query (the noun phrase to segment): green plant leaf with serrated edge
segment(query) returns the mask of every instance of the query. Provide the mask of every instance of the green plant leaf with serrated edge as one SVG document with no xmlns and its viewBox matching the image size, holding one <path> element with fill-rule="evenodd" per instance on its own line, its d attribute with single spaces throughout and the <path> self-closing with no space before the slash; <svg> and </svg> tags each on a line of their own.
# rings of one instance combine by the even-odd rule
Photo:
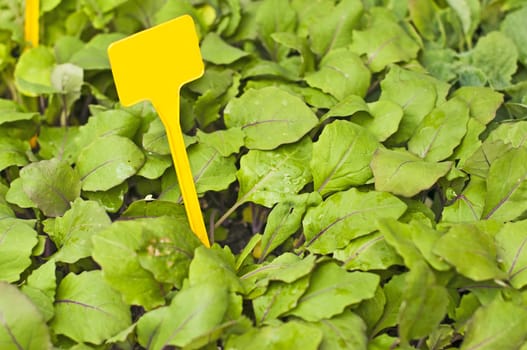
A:
<svg viewBox="0 0 527 350">
<path fill-rule="evenodd" d="M 29 350 L 52 349 L 50 333 L 45 321 L 36 306 L 32 304 L 28 298 L 13 285 L 0 281 L 0 293 L 2 296 L 0 299 L 0 314 L 2 322 L 2 326 L 0 329 L 0 343 L 6 349 L 25 349 Z"/>
<path fill-rule="evenodd" d="M 343 269 L 333 262 L 327 262 L 317 267 L 314 271 L 310 278 L 309 287 L 299 301 L 297 307 L 287 314 L 302 318 L 307 321 L 319 321 L 340 314 L 348 306 L 359 303 L 361 301 L 373 297 L 379 281 L 379 277 L 375 274 L 364 272 L 349 272 Z"/>
<path fill-rule="evenodd" d="M 359 192 L 356 188 L 336 193 L 317 206 L 309 209 L 303 221 L 304 233 L 306 240 L 305 246 L 310 252 L 328 254 L 339 248 L 344 248 L 351 240 L 371 233 L 377 229 L 375 220 L 382 217 L 399 218 L 406 209 L 406 205 L 401 201 L 388 193 L 372 191 L 368 192 Z"/>
<path fill-rule="evenodd" d="M 123 302 L 119 293 L 114 290 L 105 282 L 100 271 L 89 271 L 77 275 L 70 273 L 62 280 L 58 288 L 55 303 L 55 316 L 52 322 L 52 327 L 56 333 L 65 335 L 78 342 L 88 342 L 100 345 L 105 340 L 131 325 L 131 315 L 128 306 Z"/>
</svg>

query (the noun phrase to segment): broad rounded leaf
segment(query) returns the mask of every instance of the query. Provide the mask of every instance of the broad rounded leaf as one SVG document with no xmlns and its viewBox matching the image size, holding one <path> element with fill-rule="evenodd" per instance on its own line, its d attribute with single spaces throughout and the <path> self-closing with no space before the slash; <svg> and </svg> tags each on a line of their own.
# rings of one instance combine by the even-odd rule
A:
<svg viewBox="0 0 527 350">
<path fill-rule="evenodd" d="M 511 12 L 507 15 L 501 24 L 501 29 L 514 43 L 518 51 L 520 63 L 521 61 L 524 66 L 527 66 L 527 29 L 525 25 L 527 18 L 527 7 L 523 6 L 519 10 Z"/>
<path fill-rule="evenodd" d="M 379 191 L 385 191 L 400 195 L 407 197 L 411 197 L 424 190 L 428 189 L 434 185 L 438 179 L 447 174 L 452 166 L 452 162 L 444 162 L 438 163 L 426 161 L 406 151 L 396 150 L 378 149 L 373 157 L 371 164 L 371 168 L 373 172 L 375 181 L 375 189 Z"/>
<path fill-rule="evenodd" d="M 140 169 L 144 162 L 145 158 L 143 152 L 129 139 L 119 136 L 108 136 L 98 138 L 87 147 L 83 149 L 79 155 L 76 166 L 82 181 L 82 189 L 88 191 L 104 191 L 116 186 L 135 174 Z"/>
<path fill-rule="evenodd" d="M 454 224 L 436 243 L 433 252 L 454 266 L 459 273 L 475 281 L 481 281 L 493 279 L 505 279 L 508 275 L 499 269 L 497 259 L 497 248 L 493 238 L 501 227 L 498 223 L 491 221 L 480 221 L 473 224 Z"/>
<path fill-rule="evenodd" d="M 376 220 L 384 217 L 399 218 L 406 210 L 406 205 L 396 197 L 388 193 L 372 191 L 366 192 L 360 192 L 356 188 L 332 195 L 319 205 L 308 210 L 303 222 L 304 231 L 307 249 L 315 253 L 328 254 L 339 248 L 344 248 L 351 240 L 371 233 L 377 229 Z"/>
<path fill-rule="evenodd" d="M 93 258 L 102 268 L 102 272 L 105 279 L 113 288 L 121 293 L 124 300 L 129 304 L 141 305 L 147 309 L 151 309 L 164 304 L 164 295 L 166 291 L 159 287 L 163 283 L 168 283 L 180 288 L 186 275 L 193 255 L 194 249 L 200 245 L 199 241 L 189 228 L 185 219 L 163 216 L 159 217 L 116 222 L 93 237 Z"/>
<path fill-rule="evenodd" d="M 317 323 L 319 329 L 323 332 L 324 336 L 319 350 L 347 350 L 351 349 L 358 350 L 364 350 L 368 349 L 368 339 L 366 333 L 366 326 L 363 319 L 350 311 L 345 311 L 344 313 L 327 320 L 322 320 Z"/>
<path fill-rule="evenodd" d="M 78 342 L 87 342 L 98 344 L 128 327 L 131 323 L 131 316 L 129 307 L 122 301 L 121 295 L 110 287 L 104 280 L 100 271 L 89 271 L 77 275 L 70 273 L 62 280 L 58 288 L 55 303 L 55 316 L 51 323 L 55 333 L 65 335 Z"/>
<path fill-rule="evenodd" d="M 311 151 L 312 145 L 310 139 L 306 138 L 301 142 L 291 145 L 285 145 L 273 151 L 268 151 L 252 150 L 241 158 L 240 167 L 236 175 L 240 183 L 240 187 L 238 195 L 238 203 L 243 203 L 249 201 L 254 202 L 269 207 L 299 192 L 311 179 L 311 174 L 308 168 L 309 161 L 311 157 Z"/>
<path fill-rule="evenodd" d="M 56 218 L 50 226 L 52 226 L 46 230 L 57 247 L 59 251 L 53 257 L 58 261 L 69 263 L 73 263 L 82 258 L 91 256 L 92 252 L 92 246 L 91 237 L 112 223 L 105 210 L 98 202 L 92 201 L 85 201 L 77 199 L 63 217 Z"/>
<path fill-rule="evenodd" d="M 226 42 L 217 34 L 211 31 L 203 40 L 201 44 L 201 49 L 202 55 L 204 60 L 218 65 L 225 64 L 229 64 L 234 62 L 239 59 L 248 55 L 248 53 L 235 47 L 230 45 Z"/>
<path fill-rule="evenodd" d="M 353 32 L 353 40 L 351 44 L 351 50 L 361 55 L 365 54 L 367 58 L 367 66 L 374 72 L 378 72 L 382 70 L 389 64 L 402 61 L 408 61 L 415 58 L 419 50 L 419 46 L 395 20 L 383 14 L 377 13 L 373 18 L 372 24 L 364 30 Z"/>
<path fill-rule="evenodd" d="M 197 338 L 208 333 L 213 329 L 221 324 L 224 318 L 229 304 L 228 300 L 229 296 L 227 290 L 224 286 L 216 284 L 205 283 L 184 289 L 178 292 L 173 299 L 170 305 L 161 313 L 157 313 L 156 318 L 152 319 L 145 318 L 145 321 L 156 324 L 151 334 L 148 334 L 148 344 L 142 344 L 150 349 L 157 350 L 165 349 L 171 345 L 182 347 L 188 344 Z M 138 334 L 146 333 L 147 328 L 152 328 L 150 324 L 144 323 L 141 319 L 138 323 Z M 146 338 L 145 334 L 140 337 Z"/>
<path fill-rule="evenodd" d="M 320 266 L 312 273 L 310 281 L 309 287 L 303 296 L 298 300 L 298 306 L 288 314 L 302 318 L 307 321 L 318 321 L 341 313 L 348 306 L 358 303 L 363 300 L 368 299 L 373 297 L 379 282 L 379 276 L 372 273 L 362 272 L 349 272 L 343 269 L 333 262 L 328 262 Z"/>
<path fill-rule="evenodd" d="M 272 150 L 280 145 L 298 141 L 317 124 L 318 120 L 313 112 L 300 98 L 277 87 L 266 87 L 261 89 L 251 89 L 238 98 L 231 101 L 225 108 L 224 117 L 227 128 L 240 127 L 245 135 L 245 144 L 248 149 Z"/>
<path fill-rule="evenodd" d="M 467 131 L 467 125 L 469 118 L 469 110 L 467 104 L 464 100 L 457 98 L 452 98 L 445 103 L 432 110 L 421 122 L 408 142 L 408 150 L 428 161 L 440 161 L 445 159 L 451 155 L 456 147 L 460 144 Z"/>
<path fill-rule="evenodd" d="M 523 220 L 524 221 L 510 222 L 505 224 L 495 237 L 497 249 L 497 254 L 501 267 L 507 274 L 511 285 L 515 288 L 520 289 L 527 285 L 527 252 L 526 248 L 527 242 L 527 221 Z"/>
<path fill-rule="evenodd" d="M 348 121 L 338 120 L 326 126 L 319 137 L 318 141 L 313 144 L 313 156 L 310 163 L 311 171 L 313 175 L 314 185 L 315 190 L 319 192 L 323 195 L 341 190 L 345 190 L 351 187 L 364 184 L 373 176 L 369 165 L 375 151 L 380 145 L 372 134 L 364 128 Z"/>
<path fill-rule="evenodd" d="M 498 297 L 489 304 L 481 307 L 475 312 L 468 325 L 464 340 L 461 346 L 461 350 L 492 350 L 496 349 L 505 350 L 510 350 L 519 349 L 524 343 L 527 336 L 527 312 L 524 307 L 516 304 L 512 301 L 505 301 Z"/>
<path fill-rule="evenodd" d="M 371 74 L 358 55 L 346 48 L 342 48 L 333 50 L 324 57 L 321 62 L 318 70 L 306 76 L 305 80 L 311 87 L 318 88 L 327 93 L 331 94 L 339 100 L 343 99 L 350 95 L 356 95 L 364 97 L 370 84 Z"/>
<path fill-rule="evenodd" d="M 0 221 L 0 281 L 15 282 L 19 279 L 20 275 L 31 263 L 31 254 L 34 246 L 38 243 L 36 231 L 26 224 L 19 220 L 6 218 Z"/>
<path fill-rule="evenodd" d="M 255 350 L 276 350 L 291 349 L 318 350 L 323 337 L 323 332 L 314 326 L 296 321 L 291 321 L 286 323 L 259 328 L 254 328 L 240 335 L 232 335 L 227 341 L 224 349 L 229 350 L 248 349 Z"/>
<path fill-rule="evenodd" d="M 0 348 L 8 350 L 49 350 L 53 348 L 51 343 L 49 330 L 42 316 L 36 306 L 32 304 L 28 298 L 14 286 L 1 281 L 0 282 Z"/>
<path fill-rule="evenodd" d="M 55 63 L 55 59 L 52 50 L 47 47 L 42 46 L 38 47 L 32 48 L 23 53 L 16 66 L 14 74 L 15 82 L 19 91 L 30 96 L 35 96 L 38 94 L 55 92 L 55 90 L 51 84 L 51 74 Z"/>
<path fill-rule="evenodd" d="M 35 162 L 23 168 L 20 172 L 20 177 L 22 180 L 22 187 L 24 191 L 29 198 L 45 215 L 54 217 L 63 215 L 70 207 L 70 203 L 80 196 L 81 184 L 78 174 L 66 163 L 55 158 L 52 159 Z"/>
<path fill-rule="evenodd" d="M 487 192 L 485 198 L 485 204 L 482 215 L 486 219 L 491 219 L 503 221 L 513 220 L 523 214 L 527 208 L 527 150 L 524 146 L 520 148 L 514 148 L 499 157 L 491 163 L 487 178 Z"/>
</svg>

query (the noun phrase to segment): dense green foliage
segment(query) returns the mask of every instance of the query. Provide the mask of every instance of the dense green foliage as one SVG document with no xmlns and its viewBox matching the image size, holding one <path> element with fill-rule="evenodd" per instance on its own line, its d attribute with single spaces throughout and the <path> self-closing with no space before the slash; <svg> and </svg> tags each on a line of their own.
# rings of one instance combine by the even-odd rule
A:
<svg viewBox="0 0 527 350">
<path fill-rule="evenodd" d="M 0 0 L 0 349 L 64 349 L 301 349 L 306 350 L 365 349 L 527 349 L 527 95 L 527 0 L 41 0 L 41 46 L 32 49 L 22 42 L 23 1 Z M 196 22 L 206 67 L 205 75 L 182 89 L 181 119 L 191 165 L 213 248 L 203 248 L 188 226 L 163 126 L 148 102 L 124 109 L 118 102 L 105 49 L 109 43 L 182 14 L 190 14 Z M 166 45 L 177 45 L 178 38 L 166 38 Z"/>
</svg>

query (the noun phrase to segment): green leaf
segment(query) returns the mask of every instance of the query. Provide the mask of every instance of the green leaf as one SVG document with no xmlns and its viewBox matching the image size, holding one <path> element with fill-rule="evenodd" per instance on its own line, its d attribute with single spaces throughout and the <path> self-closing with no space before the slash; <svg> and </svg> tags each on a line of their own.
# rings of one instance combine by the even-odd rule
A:
<svg viewBox="0 0 527 350">
<path fill-rule="evenodd" d="M 517 68 L 518 52 L 513 41 L 503 33 L 495 31 L 488 34 L 480 38 L 472 52 L 470 54 L 469 58 L 473 66 L 482 71 L 491 87 L 498 90 L 501 90 L 511 85 L 511 77 L 516 72 Z"/>
<path fill-rule="evenodd" d="M 172 160 L 171 156 L 167 155 L 160 155 L 150 152 L 144 152 L 145 162 L 136 174 L 150 180 L 154 180 L 160 178 L 164 174 L 166 170 L 172 166 Z"/>
<path fill-rule="evenodd" d="M 110 44 L 116 41 L 124 38 L 124 35 L 120 33 L 104 33 L 95 35 L 89 42 L 82 47 L 82 49 L 74 53 L 70 60 L 70 62 L 86 70 L 95 70 L 110 69 L 110 65 L 107 53 L 107 49 Z"/>
<path fill-rule="evenodd" d="M 319 350 L 345 350 L 349 349 L 364 350 L 368 349 L 368 340 L 366 334 L 366 326 L 363 320 L 355 314 L 349 311 L 345 311 L 344 313 L 330 319 L 319 321 L 317 324 L 324 335 L 322 342 L 320 346 Z"/>
<path fill-rule="evenodd" d="M 6 139 L 0 138 L 0 171 L 5 169 L 11 166 L 24 166 L 28 164 L 27 153 L 30 152 L 30 148 L 29 143 L 21 140 L 13 139 Z"/>
<path fill-rule="evenodd" d="M 524 308 L 517 305 L 510 301 L 505 301 L 498 297 L 496 298 L 488 305 L 480 307 L 469 322 L 463 343 L 462 342 L 461 349 L 468 350 L 476 349 L 483 350 L 499 349 L 508 350 L 518 349 L 524 342 L 527 335 L 527 312 Z"/>
<path fill-rule="evenodd" d="M 94 191 L 96 192 L 83 191 L 83 196 L 90 200 L 96 201 L 103 206 L 106 211 L 110 213 L 115 213 L 123 206 L 125 196 L 129 189 L 128 183 L 125 182 L 105 191 Z"/>
<path fill-rule="evenodd" d="M 0 281 L 15 282 L 19 280 L 21 274 L 31 263 L 31 254 L 33 249 L 37 244 L 37 233 L 30 227 L 18 219 L 4 219 L 0 221 L 0 263 L 2 267 L 0 270 Z"/>
<path fill-rule="evenodd" d="M 380 285 L 376 290 L 374 297 L 363 301 L 358 306 L 353 309 L 355 314 L 359 315 L 367 327 L 367 332 L 368 336 L 372 337 L 375 335 L 371 333 L 376 323 L 380 320 L 383 315 L 384 310 L 386 302 L 386 297 L 384 293 L 383 289 Z"/>
<path fill-rule="evenodd" d="M 304 138 L 301 142 L 290 145 L 285 145 L 273 151 L 268 151 L 252 150 L 241 158 L 240 163 L 240 167 L 236 175 L 240 184 L 240 188 L 238 194 L 238 205 L 249 201 L 269 207 L 284 200 L 300 191 L 305 185 L 311 181 L 311 175 L 308 168 L 312 147 L 311 142 L 308 138 Z"/>
<path fill-rule="evenodd" d="M 311 47 L 312 51 L 319 56 L 323 56 L 332 50 L 347 46 L 352 42 L 352 36 L 349 34 L 356 28 L 363 13 L 363 6 L 361 2 L 356 0 L 345 0 L 340 2 L 329 11 L 323 11 L 319 12 L 314 16 L 313 21 L 308 28 Z"/>
<path fill-rule="evenodd" d="M 379 146 L 379 144 L 374 136 L 364 128 L 348 121 L 336 120 L 324 128 L 317 141 L 313 145 L 313 156 L 310 163 L 311 171 L 313 175 L 314 187 L 321 195 L 326 195 L 338 191 L 345 190 L 351 187 L 364 184 L 373 176 L 369 165 L 375 151 Z"/>
<path fill-rule="evenodd" d="M 116 186 L 135 174 L 142 166 L 145 159 L 143 154 L 139 148 L 129 139 L 119 136 L 111 136 L 101 137 L 82 150 L 78 157 L 76 166 L 82 182 L 82 189 L 88 191 L 104 191 Z"/>
<path fill-rule="evenodd" d="M 424 262 L 424 258 L 420 251 L 417 248 L 413 241 L 412 233 L 415 228 L 409 225 L 393 219 L 381 219 L 379 222 L 379 231 L 384 237 L 387 243 L 396 250 L 398 254 L 404 259 L 405 265 L 412 269 L 415 265 L 420 265 Z"/>
<path fill-rule="evenodd" d="M 91 256 L 92 252 L 92 236 L 110 225 L 111 221 L 103 207 L 98 203 L 94 201 L 85 201 L 78 199 L 72 203 L 71 208 L 61 217 L 57 218 L 48 225 L 45 225 L 46 231 L 57 247 L 59 251 L 53 256 L 56 261 L 70 263 L 74 263 L 80 259 Z"/>
<path fill-rule="evenodd" d="M 250 149 L 258 149 L 267 150 L 274 149 L 280 145 L 298 141 L 317 124 L 318 120 L 313 112 L 300 98 L 277 87 L 270 86 L 260 89 L 252 89 L 245 92 L 242 96 L 231 101 L 225 108 L 224 112 L 225 124 L 227 128 L 240 127 L 245 135 L 245 146 Z M 276 130 L 281 130 L 277 134 Z"/>
<path fill-rule="evenodd" d="M 32 271 L 31 275 L 28 276 L 26 284 L 21 287 L 21 291 L 29 297 L 35 306 L 37 306 L 44 318 L 46 322 L 51 320 L 54 316 L 54 304 L 57 285 L 56 276 L 56 266 L 55 261 L 51 259 L 47 262 L 43 264 L 38 268 Z"/>
<path fill-rule="evenodd" d="M 450 205 L 445 207 L 442 212 L 441 220 L 444 222 L 459 222 L 457 223 L 476 221 L 480 219 L 483 211 L 483 207 L 485 203 L 486 183 L 484 179 L 475 176 L 471 178 L 471 180 L 461 194 L 456 195 L 455 201 Z"/>
<path fill-rule="evenodd" d="M 298 301 L 306 291 L 309 285 L 309 277 L 306 276 L 291 283 L 276 282 L 272 282 L 264 294 L 252 300 L 253 308 L 256 321 L 258 325 L 269 323 L 276 319 L 280 316 L 293 309 L 297 306 Z"/>
<path fill-rule="evenodd" d="M 164 288 L 162 283 L 169 283 L 181 288 L 183 280 L 187 275 L 188 268 L 195 248 L 199 246 L 199 242 L 184 220 L 172 217 L 165 217 L 148 218 L 115 222 L 110 226 L 93 237 L 93 258 L 101 267 L 104 278 L 113 288 L 121 293 L 124 300 L 129 304 L 141 305 L 148 310 L 164 304 L 164 294 L 168 291 Z"/>
<path fill-rule="evenodd" d="M 55 303 L 55 316 L 51 324 L 55 333 L 65 335 L 78 342 L 88 342 L 96 344 L 101 344 L 108 338 L 116 334 L 131 325 L 131 316 L 129 308 L 121 299 L 121 295 L 110 287 L 104 280 L 100 271 L 89 271 L 77 275 L 70 273 L 62 280 L 58 288 Z"/>
<path fill-rule="evenodd" d="M 65 160 L 69 165 L 74 163 L 80 150 L 77 141 L 79 133 L 79 127 L 69 126 L 68 128 L 54 127 L 49 127 L 41 124 L 38 137 L 38 142 L 40 149 L 38 155 L 45 159 L 50 159 L 56 157 L 61 160 Z"/>
<path fill-rule="evenodd" d="M 440 323 L 446 315 L 447 307 L 449 303 L 449 296 L 446 288 L 437 284 L 434 274 L 430 268 L 424 263 L 414 265 L 411 270 L 406 276 L 406 282 L 407 286 L 404 291 L 398 319 L 399 323 L 399 335 L 403 344 L 407 344 L 410 340 L 424 337 L 431 333 Z"/>
<path fill-rule="evenodd" d="M 259 7 L 255 17 L 258 36 L 267 51 L 273 60 L 278 61 L 286 56 L 289 50 L 285 47 L 281 46 L 272 39 L 271 34 L 278 32 L 293 32 L 297 24 L 296 13 L 289 3 L 279 0 L 265 0 Z"/>
<path fill-rule="evenodd" d="M 248 349 L 257 350 L 275 350 L 292 349 L 315 350 L 319 349 L 319 344 L 321 343 L 323 336 L 322 332 L 314 326 L 296 321 L 292 321 L 274 326 L 270 326 L 259 328 L 252 328 L 251 330 L 240 335 L 231 335 L 227 340 L 225 347 L 226 350 Z"/>
<path fill-rule="evenodd" d="M 485 204 L 482 215 L 483 218 L 504 221 L 512 220 L 522 215 L 527 208 L 527 149 L 523 147 L 521 148 L 514 148 L 498 157 L 490 166 L 487 179 L 487 192 L 485 198 Z"/>
<path fill-rule="evenodd" d="M 271 281 L 279 281 L 287 283 L 291 283 L 302 278 L 310 273 L 315 267 L 316 256 L 310 255 L 304 258 L 301 258 L 290 252 L 287 252 L 279 256 L 269 263 L 264 263 L 260 265 L 254 265 L 251 270 L 240 277 L 244 284 L 248 293 L 253 292 L 248 297 L 252 297 L 259 293 L 259 288 L 266 288 Z"/>
<path fill-rule="evenodd" d="M 518 51 L 519 61 L 525 66 L 527 66 L 527 30 L 523 24 L 524 24 L 527 19 L 527 7 L 523 6 L 523 7 L 515 11 L 508 13 L 501 23 L 500 26 L 501 31 L 510 39 L 513 41 Z"/>
<path fill-rule="evenodd" d="M 351 240 L 371 233 L 377 229 L 376 220 L 385 217 L 399 218 L 406 209 L 406 205 L 395 197 L 387 193 L 374 191 L 366 192 L 359 192 L 356 188 L 337 193 L 327 198 L 324 202 L 317 206 L 309 209 L 303 221 L 304 233 L 306 240 L 306 248 L 313 253 L 328 254 L 339 248 L 344 248 Z"/>
<path fill-rule="evenodd" d="M 272 209 L 267 218 L 267 223 L 265 227 L 261 243 L 261 261 L 275 249 L 283 243 L 301 227 L 302 220 L 308 207 L 320 204 L 322 199 L 318 192 L 314 192 L 299 195 L 280 202 Z"/>
<path fill-rule="evenodd" d="M 444 162 L 438 163 L 426 161 L 404 150 L 389 150 L 380 148 L 375 152 L 370 166 L 373 172 L 375 181 L 375 189 L 378 191 L 385 191 L 400 195 L 407 197 L 411 197 L 424 190 L 428 189 L 434 185 L 438 179 L 447 174 L 452 166 L 452 162 Z"/>
<path fill-rule="evenodd" d="M 14 286 L 4 282 L 0 281 L 0 311 L 2 326 L 0 329 L 0 344 L 3 349 L 10 350 L 39 350 L 44 349 L 49 350 L 53 348 L 51 343 L 49 331 L 45 321 L 36 306 L 32 304 L 30 300 Z"/>
<path fill-rule="evenodd" d="M 303 296 L 298 302 L 298 306 L 288 314 L 302 318 L 307 321 L 317 321 L 334 316 L 343 312 L 345 308 L 366 299 L 372 298 L 379 283 L 379 277 L 375 274 L 364 272 L 348 272 L 332 262 L 328 262 L 319 266 L 311 275 L 309 287 Z"/>
<path fill-rule="evenodd" d="M 384 270 L 394 265 L 403 265 L 403 261 L 393 248 L 386 241 L 383 235 L 376 231 L 375 233 L 352 240 L 345 248 L 335 251 L 333 257 L 337 260 L 342 261 L 345 268 L 349 270 L 360 270 L 364 271 L 375 270 Z"/>
<path fill-rule="evenodd" d="M 496 235 L 495 237 L 497 249 L 497 256 L 503 271 L 507 273 L 510 284 L 515 288 L 519 289 L 527 285 L 527 251 L 525 251 L 525 246 L 527 242 L 527 221 L 510 222 L 506 223 Z"/>
<path fill-rule="evenodd" d="M 244 292 L 244 287 L 240 279 L 236 274 L 234 257 L 228 248 L 222 249 L 216 245 L 209 249 L 202 245 L 194 251 L 194 258 L 190 264 L 189 271 L 189 282 L 190 286 L 196 286 L 208 283 L 214 283 L 218 285 L 222 285 L 230 291 L 235 292 Z"/>
<path fill-rule="evenodd" d="M 490 142 L 494 142 L 501 141 L 506 144 L 508 144 L 515 148 L 525 146 L 525 134 L 527 131 L 527 121 L 516 121 L 512 123 L 503 123 L 499 124 L 496 128 L 492 130 L 485 141 Z"/>
<path fill-rule="evenodd" d="M 332 95 L 340 101 L 350 95 L 357 95 L 361 97 L 365 96 L 370 84 L 371 74 L 358 55 L 354 53 L 348 48 L 339 48 L 331 51 L 322 59 L 318 68 L 315 72 L 306 75 L 305 79 L 309 86 L 319 89 Z"/>
<path fill-rule="evenodd" d="M 404 69 L 398 66 L 392 66 L 386 76 L 381 82 L 381 92 L 380 100 L 390 100 L 400 105 L 404 112 L 398 131 L 389 139 L 395 144 L 403 143 L 411 137 L 425 116 L 438 104 L 444 101 L 450 87 L 447 83 L 442 82 L 425 74 Z M 404 89 L 400 88 L 404 85 Z"/>
<path fill-rule="evenodd" d="M 23 189 L 23 183 L 21 178 L 17 178 L 11 182 L 8 192 L 6 194 L 5 198 L 8 203 L 14 204 L 21 208 L 34 208 L 38 206 L 35 203 L 31 201 Z M 11 216 L 14 217 L 14 215 Z"/>
<path fill-rule="evenodd" d="M 244 145 L 244 134 L 241 128 L 236 127 L 223 130 L 217 130 L 211 133 L 206 133 L 198 129 L 196 135 L 199 142 L 214 148 L 219 152 L 221 156 L 226 157 L 239 152 L 240 148 Z"/>
<path fill-rule="evenodd" d="M 386 301 L 382 315 L 375 325 L 371 332 L 372 335 L 377 335 L 381 331 L 387 328 L 392 327 L 398 324 L 399 311 L 402 303 L 404 290 L 406 287 L 406 277 L 408 273 L 397 275 L 391 278 L 389 282 L 385 284 L 383 289 Z"/>
<path fill-rule="evenodd" d="M 415 58 L 420 48 L 418 44 L 398 25 L 395 19 L 380 12 L 375 12 L 372 20 L 369 26 L 364 30 L 357 30 L 353 31 L 353 40 L 350 47 L 352 51 L 360 55 L 365 54 L 367 59 L 367 66 L 374 72 L 379 72 L 392 63 L 404 61 L 408 61 Z"/>
<path fill-rule="evenodd" d="M 230 45 L 221 38 L 218 34 L 212 32 L 207 34 L 203 40 L 201 44 L 201 52 L 204 60 L 218 65 L 227 64 L 233 63 L 239 59 L 248 55 L 248 53 L 235 47 Z"/>
<path fill-rule="evenodd" d="M 362 126 L 371 132 L 381 142 L 387 139 L 397 131 L 400 123 L 404 114 L 403 109 L 397 104 L 388 100 L 382 100 L 374 102 L 368 104 L 368 109 L 367 113 L 360 112 L 352 116 L 351 121 L 354 123 Z"/>
<path fill-rule="evenodd" d="M 52 86 L 51 81 L 51 73 L 55 63 L 55 59 L 50 48 L 41 46 L 39 47 L 31 48 L 23 53 L 17 63 L 14 74 L 17 89 L 22 93 L 29 96 L 35 96 L 39 94 L 47 94 L 55 92 L 55 90 Z"/>
<path fill-rule="evenodd" d="M 227 310 L 228 302 L 228 293 L 226 288 L 221 285 L 210 283 L 205 283 L 186 288 L 178 292 L 172 300 L 171 304 L 161 312 L 157 312 L 155 318 L 147 319 L 141 318 L 138 323 L 138 332 L 143 340 L 142 345 L 150 349 L 164 349 L 171 345 L 175 346 L 182 347 L 190 343 L 195 339 L 211 331 L 217 326 L 221 324 Z M 151 328 L 152 333 L 148 332 Z M 148 340 L 147 344 L 144 340 Z"/>
<path fill-rule="evenodd" d="M 151 152 L 160 155 L 171 155 L 170 150 L 165 129 L 161 119 L 155 117 L 150 123 L 147 132 L 143 134 L 142 145 L 145 151 Z"/>
<path fill-rule="evenodd" d="M 70 203 L 80 196 L 80 189 L 81 185 L 79 177 L 75 171 L 66 163 L 55 158 L 53 159 L 34 162 L 20 170 L 20 177 L 22 180 L 22 186 L 24 191 L 29 198 L 45 215 L 54 217 L 63 215 L 70 207 Z"/>
<path fill-rule="evenodd" d="M 492 221 L 481 221 L 473 224 L 454 224 L 436 243 L 433 252 L 454 266 L 459 273 L 475 281 L 482 281 L 492 279 L 506 279 L 506 274 L 498 268 L 497 257 L 497 249 L 493 238 L 500 228 L 500 224 Z"/>
<path fill-rule="evenodd" d="M 496 112 L 502 103 L 503 103 L 504 95 L 487 87 L 465 86 L 454 91 L 451 97 L 454 98 L 459 98 L 465 101 L 470 110 L 470 117 L 474 118 L 484 125 L 486 125 L 494 119 Z"/>
<path fill-rule="evenodd" d="M 445 159 L 451 155 L 456 147 L 460 144 L 467 131 L 467 124 L 469 117 L 469 110 L 466 104 L 463 100 L 453 98 L 442 104 L 430 112 L 421 122 L 408 142 L 408 150 L 428 161 L 440 161 Z"/>
<path fill-rule="evenodd" d="M 330 110 L 321 118 L 321 121 L 325 121 L 327 119 L 331 117 L 345 117 L 353 115 L 358 112 L 365 112 L 369 113 L 370 109 L 368 105 L 362 97 L 354 95 L 349 95 L 332 106 Z"/>
</svg>

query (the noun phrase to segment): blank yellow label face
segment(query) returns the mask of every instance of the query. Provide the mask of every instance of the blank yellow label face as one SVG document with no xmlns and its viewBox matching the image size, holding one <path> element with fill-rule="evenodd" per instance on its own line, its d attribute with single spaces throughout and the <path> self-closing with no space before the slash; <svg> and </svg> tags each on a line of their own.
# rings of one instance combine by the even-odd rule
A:
<svg viewBox="0 0 527 350">
<path fill-rule="evenodd" d="M 199 42 L 191 16 L 185 15 L 125 38 L 110 45 L 108 52 L 114 78 L 120 101 L 125 105 L 130 105 L 145 100 L 156 100 L 163 99 L 178 93 L 181 86 L 186 83 L 200 77 L 204 71 L 204 67 L 199 47 Z"/>
</svg>

